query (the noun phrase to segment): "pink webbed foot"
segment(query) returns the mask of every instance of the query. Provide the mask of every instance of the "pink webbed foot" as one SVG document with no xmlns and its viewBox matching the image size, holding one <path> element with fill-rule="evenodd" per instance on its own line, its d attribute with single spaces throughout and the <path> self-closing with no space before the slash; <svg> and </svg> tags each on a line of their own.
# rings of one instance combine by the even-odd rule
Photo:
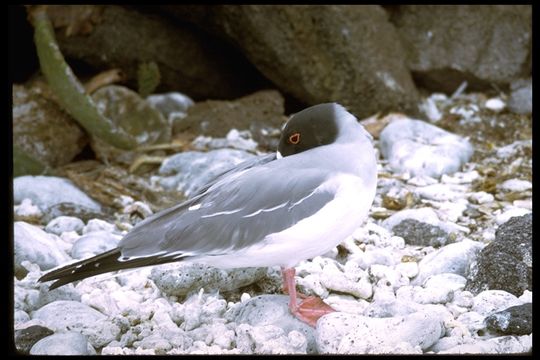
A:
<svg viewBox="0 0 540 360">
<path fill-rule="evenodd" d="M 295 269 L 293 268 L 282 268 L 282 272 L 284 280 L 284 292 L 288 293 L 290 297 L 289 308 L 290 312 L 297 318 L 313 327 L 315 327 L 319 318 L 325 315 L 335 311 L 334 309 L 322 301 L 319 297 L 311 296 L 307 296 L 296 291 L 295 280 L 294 281 Z M 304 299 L 300 304 L 297 304 L 297 296 Z"/>
<path fill-rule="evenodd" d="M 333 308 L 325 303 L 319 297 L 309 296 L 298 305 L 297 305 L 296 309 L 291 311 L 297 318 L 305 322 L 314 328 L 319 318 L 325 315 L 336 311 Z"/>
</svg>

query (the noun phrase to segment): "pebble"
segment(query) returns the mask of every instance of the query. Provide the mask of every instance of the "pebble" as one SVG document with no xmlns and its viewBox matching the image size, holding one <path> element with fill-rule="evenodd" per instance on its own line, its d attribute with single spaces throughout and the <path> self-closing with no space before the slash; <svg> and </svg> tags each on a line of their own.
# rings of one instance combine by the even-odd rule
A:
<svg viewBox="0 0 540 360">
<path fill-rule="evenodd" d="M 476 294 L 486 289 L 505 290 L 517 296 L 522 295 L 523 290 L 532 290 L 532 213 L 518 217 L 513 217 L 498 228 L 495 235 L 495 239 L 481 251 L 469 274 L 466 289 Z"/>
<path fill-rule="evenodd" d="M 107 321 L 107 317 L 103 314 L 79 302 L 74 301 L 58 300 L 44 306 L 32 313 L 32 319 L 40 319 L 49 328 L 55 331 L 72 331 L 80 333 L 87 336 L 91 344 L 95 347 L 102 347 L 116 338 L 121 330 L 114 324 Z"/>
<path fill-rule="evenodd" d="M 478 192 L 474 192 L 469 195 L 469 200 L 474 203 L 477 204 L 483 204 L 490 203 L 494 201 L 494 197 L 492 194 L 482 191 Z"/>
<path fill-rule="evenodd" d="M 31 199 L 26 198 L 21 201 L 20 205 L 14 205 L 14 212 L 15 218 L 18 218 L 22 220 L 29 219 L 40 219 L 43 215 L 43 213 L 38 206 L 36 206 L 33 204 Z"/>
<path fill-rule="evenodd" d="M 260 329 L 265 326 L 273 326 L 280 329 L 282 334 L 288 334 L 293 331 L 300 333 L 304 338 L 307 354 L 316 353 L 315 332 L 313 328 L 294 317 L 288 310 L 289 296 L 285 295 L 262 295 L 250 299 L 234 309 L 233 317 L 236 324 L 248 324 L 256 328 Z M 261 347 L 261 344 L 254 345 Z"/>
<path fill-rule="evenodd" d="M 472 343 L 458 345 L 449 349 L 439 352 L 439 354 L 519 354 L 530 353 L 532 350 L 532 341 L 531 334 L 519 337 L 509 336 L 501 337 L 485 340 L 479 340 Z"/>
<path fill-rule="evenodd" d="M 160 176 L 153 176 L 152 180 L 166 189 L 171 190 L 175 189 L 183 192 L 187 196 L 192 195 L 209 182 L 213 180 L 216 176 L 246 160 L 255 159 L 256 156 L 240 150 L 232 149 L 220 149 L 207 152 L 189 151 L 183 152 L 172 156 L 166 159 L 162 164 L 159 170 Z"/>
<path fill-rule="evenodd" d="M 43 338 L 53 334 L 53 331 L 45 327 L 38 325 L 32 325 L 27 327 L 15 330 L 14 334 L 14 338 L 16 349 L 20 352 L 24 354 L 28 354 L 33 345 Z"/>
<path fill-rule="evenodd" d="M 532 188 L 532 184 L 530 181 L 518 179 L 510 179 L 505 181 L 499 185 L 499 189 L 503 191 L 522 192 L 533 189 Z"/>
<path fill-rule="evenodd" d="M 526 335 L 532 333 L 532 302 L 520 305 L 511 307 L 488 316 L 485 320 L 488 331 L 489 330 L 506 335 Z"/>
<path fill-rule="evenodd" d="M 101 231 L 94 231 L 87 233 L 80 237 L 74 242 L 70 253 L 73 259 L 82 259 L 94 256 L 117 247 L 118 244 L 122 237 L 103 230 Z"/>
<path fill-rule="evenodd" d="M 168 295 L 183 296 L 194 291 L 198 291 L 202 288 L 209 290 L 230 291 L 256 282 L 266 275 L 266 268 L 239 268 L 226 270 L 200 264 L 173 263 L 154 267 L 151 271 L 150 278 L 162 292 Z"/>
<path fill-rule="evenodd" d="M 511 111 L 518 114 L 532 114 L 532 79 L 521 79 L 514 81 L 511 85 L 512 92 L 511 92 L 509 101 L 508 102 L 508 106 Z"/>
<path fill-rule="evenodd" d="M 425 122 L 404 117 L 404 118 L 392 122 L 381 132 L 379 143 L 382 155 L 387 159 L 392 170 L 399 173 L 408 172 L 414 176 L 423 175 L 438 178 L 443 174 L 448 174 L 460 170 L 461 166 L 469 160 L 473 153 L 473 148 L 468 140 Z"/>
<path fill-rule="evenodd" d="M 199 136 L 192 141 L 191 146 L 194 149 L 203 151 L 209 149 L 214 149 L 229 148 L 247 151 L 251 152 L 255 152 L 259 144 L 251 138 L 251 134 L 249 130 L 238 131 L 237 129 L 231 129 L 227 134 L 225 138 L 214 138 L 206 136 Z"/>
<path fill-rule="evenodd" d="M 116 226 L 115 225 L 103 220 L 99 219 L 92 219 L 88 221 L 87 225 L 83 228 L 82 232 L 83 234 L 87 234 L 95 231 L 99 231 L 114 232 L 116 228 Z"/>
<path fill-rule="evenodd" d="M 13 187 L 14 203 L 20 203 L 25 199 L 31 199 L 32 203 L 40 208 L 44 213 L 49 208 L 61 203 L 71 203 L 83 206 L 97 212 L 101 211 L 101 205 L 92 199 L 78 188 L 69 179 L 50 176 L 32 176 L 28 175 L 15 178 L 13 182 Z"/>
<path fill-rule="evenodd" d="M 533 213 L 531 211 L 531 210 L 524 208 L 515 207 L 511 207 L 511 208 L 496 216 L 495 219 L 495 223 L 499 225 L 501 225 L 508 222 L 511 218 L 517 217 L 521 217 L 525 215 Z"/>
<path fill-rule="evenodd" d="M 25 274 L 26 270 L 22 265 L 22 261 L 26 260 L 39 265 L 41 269 L 48 270 L 67 262 L 70 258 L 64 253 L 57 249 L 55 235 L 49 234 L 42 230 L 38 227 L 27 223 L 18 221 L 14 223 L 15 274 Z"/>
<path fill-rule="evenodd" d="M 85 336 L 75 332 L 67 332 L 63 333 L 58 333 L 44 338 L 39 341 L 31 348 L 30 353 L 32 355 L 97 355 L 94 347 L 90 344 Z"/>
<path fill-rule="evenodd" d="M 433 275 L 444 273 L 451 273 L 463 276 L 467 274 L 471 263 L 475 260 L 478 253 L 484 246 L 484 244 L 466 239 L 460 242 L 447 245 L 434 252 L 427 255 L 419 262 L 419 274 L 412 281 L 412 285 L 422 285 L 426 279 Z"/>
<path fill-rule="evenodd" d="M 184 94 L 176 92 L 169 92 L 171 93 L 155 94 L 151 95 L 145 98 L 145 101 L 155 108 L 160 111 L 162 115 L 163 115 L 170 120 L 171 115 L 177 116 L 178 113 L 186 115 L 188 108 L 194 105 L 194 102 L 191 98 Z"/>
<path fill-rule="evenodd" d="M 499 112 L 503 110 L 506 106 L 505 102 L 503 101 L 499 98 L 491 98 L 486 101 L 484 105 L 486 108 L 496 112 Z"/>
<path fill-rule="evenodd" d="M 480 314 L 484 316 L 489 316 L 495 312 L 500 311 L 512 306 L 521 305 L 521 303 L 517 297 L 505 291 L 501 290 L 487 290 L 480 293 L 474 297 L 473 305 L 471 310 Z"/>
<path fill-rule="evenodd" d="M 420 353 L 434 344 L 444 335 L 443 321 L 434 314 L 421 312 L 417 312 L 409 315 L 390 318 L 375 318 L 352 314 L 340 313 L 332 313 L 324 316 L 317 322 L 316 337 L 318 351 L 322 354 L 373 354 Z"/>
<path fill-rule="evenodd" d="M 46 225 L 45 230 L 46 231 L 60 236 L 62 233 L 74 231 L 80 234 L 84 226 L 84 222 L 76 217 L 66 216 L 61 216 L 52 220 Z"/>
</svg>

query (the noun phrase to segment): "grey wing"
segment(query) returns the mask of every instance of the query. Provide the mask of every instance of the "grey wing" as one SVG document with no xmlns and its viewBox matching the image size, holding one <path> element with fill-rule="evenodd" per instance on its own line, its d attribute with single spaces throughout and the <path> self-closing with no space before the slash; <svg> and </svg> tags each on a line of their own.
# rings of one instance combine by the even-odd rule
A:
<svg viewBox="0 0 540 360">
<path fill-rule="evenodd" d="M 181 258 L 185 256 L 214 255 L 240 249 L 255 244 L 269 234 L 275 233 L 285 229 L 316 212 L 334 198 L 334 193 L 321 187 L 327 178 L 329 173 L 315 169 L 298 169 L 282 179 L 271 179 L 272 173 L 268 167 L 259 166 L 224 177 L 208 188 L 206 192 L 195 197 L 184 204 L 157 214 L 147 222 L 140 224 L 124 237 L 119 245 L 124 257 L 156 256 Z"/>
</svg>

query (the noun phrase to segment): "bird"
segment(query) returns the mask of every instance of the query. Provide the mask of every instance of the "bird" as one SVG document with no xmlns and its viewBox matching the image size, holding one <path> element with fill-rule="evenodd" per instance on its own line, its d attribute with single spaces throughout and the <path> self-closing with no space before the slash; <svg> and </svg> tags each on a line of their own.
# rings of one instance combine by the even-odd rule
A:
<svg viewBox="0 0 540 360">
<path fill-rule="evenodd" d="M 367 217 L 376 193 L 377 181 L 377 162 L 371 136 L 351 113 L 337 102 L 314 105 L 292 115 L 283 128 L 276 152 L 241 164 L 219 175 L 188 200 L 150 216 L 137 224 L 120 240 L 116 248 L 86 259 L 53 270 L 40 277 L 39 282 L 56 281 L 49 286 L 50 290 L 74 281 L 113 271 L 180 261 L 205 264 L 219 268 L 263 267 L 280 266 L 283 279 L 283 291 L 289 295 L 288 309 L 298 319 L 314 327 L 319 318 L 335 310 L 317 297 L 300 294 L 295 288 L 295 266 L 301 262 L 329 252 L 361 226 Z"/>
</svg>

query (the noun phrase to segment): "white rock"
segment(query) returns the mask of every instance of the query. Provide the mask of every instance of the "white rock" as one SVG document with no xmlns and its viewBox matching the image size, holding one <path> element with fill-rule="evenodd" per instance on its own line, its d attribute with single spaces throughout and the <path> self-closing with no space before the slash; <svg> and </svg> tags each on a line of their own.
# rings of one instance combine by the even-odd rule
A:
<svg viewBox="0 0 540 360">
<path fill-rule="evenodd" d="M 460 307 L 471 308 L 474 304 L 474 296 L 471 292 L 458 290 L 454 292 L 454 296 L 453 303 Z"/>
<path fill-rule="evenodd" d="M 505 181 L 499 185 L 500 190 L 506 191 L 519 192 L 527 191 L 532 189 L 532 184 L 530 181 L 518 179 L 510 179 Z"/>
<path fill-rule="evenodd" d="M 501 225 L 505 223 L 513 217 L 517 217 L 525 215 L 531 213 L 531 211 L 527 209 L 515 207 L 511 207 L 510 209 L 500 214 L 495 217 L 495 222 L 499 225 Z"/>
<path fill-rule="evenodd" d="M 486 340 L 475 341 L 474 343 L 462 344 L 440 352 L 438 354 L 519 354 L 530 353 L 532 350 L 532 335 L 518 336 L 520 337 L 512 336 L 504 336 Z"/>
<path fill-rule="evenodd" d="M 14 227 L 15 270 L 16 272 L 25 271 L 21 264 L 25 260 L 39 265 L 42 270 L 46 270 L 51 269 L 64 263 L 69 261 L 69 257 L 57 248 L 55 238 L 56 235 L 48 234 L 36 226 L 23 222 L 15 222 Z"/>
<path fill-rule="evenodd" d="M 355 314 L 362 314 L 369 305 L 370 303 L 363 299 L 358 299 L 350 295 L 336 294 L 331 294 L 323 300 L 335 310 L 339 312 L 343 312 Z"/>
<path fill-rule="evenodd" d="M 474 311 L 470 311 L 465 313 L 458 316 L 456 320 L 461 324 L 467 329 L 469 333 L 478 335 L 478 331 L 485 331 L 486 327 L 485 321 L 485 316 L 478 313 Z"/>
<path fill-rule="evenodd" d="M 441 181 L 442 183 L 453 184 L 469 184 L 476 180 L 480 177 L 479 173 L 475 170 L 471 170 L 473 171 L 463 172 L 456 172 L 450 175 L 444 174 L 441 177 Z"/>
<path fill-rule="evenodd" d="M 425 199 L 439 201 L 455 200 L 464 197 L 463 193 L 466 189 L 463 185 L 449 184 L 440 184 L 440 183 L 417 188 L 413 192 L 418 196 Z"/>
<path fill-rule="evenodd" d="M 415 348 L 426 349 L 433 345 L 444 333 L 443 320 L 431 313 L 418 312 L 410 315 L 391 318 L 373 318 L 364 316 L 342 313 L 332 313 L 324 316 L 317 322 L 316 334 L 317 346 L 320 354 L 369 354 L 392 353 L 403 353 L 403 343 L 408 343 L 410 350 Z"/>
<path fill-rule="evenodd" d="M 111 233 L 107 231 L 94 231 L 87 233 L 75 241 L 71 250 L 71 256 L 75 259 L 82 259 L 97 255 L 99 254 L 117 247 L 118 243 L 122 237 Z"/>
<path fill-rule="evenodd" d="M 266 268 L 239 268 L 226 270 L 200 264 L 180 263 L 172 263 L 153 267 L 151 270 L 150 278 L 162 292 L 168 295 L 183 296 L 191 292 L 204 288 L 208 290 L 230 291 L 254 283 L 266 275 Z"/>
<path fill-rule="evenodd" d="M 527 209 L 532 211 L 532 199 L 528 199 L 530 200 L 514 200 L 512 204 L 515 207 Z"/>
<path fill-rule="evenodd" d="M 418 263 L 416 262 L 403 262 L 401 263 L 400 263 L 395 266 L 395 270 L 402 274 L 402 275 L 407 277 L 411 279 L 418 275 Z"/>
<path fill-rule="evenodd" d="M 288 334 L 292 331 L 298 331 L 305 337 L 306 341 L 305 348 L 301 347 L 295 347 L 295 352 L 299 351 L 303 348 L 304 352 L 311 353 L 315 352 L 315 348 L 314 329 L 291 314 L 288 308 L 289 297 L 282 295 L 263 295 L 255 297 L 244 303 L 234 310 L 234 321 L 238 324 L 248 324 L 254 328 L 248 328 L 248 332 L 254 331 L 256 336 L 264 337 L 262 334 L 257 335 L 260 331 L 264 331 L 267 326 L 271 326 L 271 330 L 277 333 L 284 334 Z M 255 339 L 255 346 L 261 350 L 257 353 L 265 353 L 269 350 L 266 345 L 262 348 L 263 345 L 257 342 L 264 342 L 263 337 L 259 340 Z M 278 346 L 284 346 L 279 344 L 282 340 L 278 340 Z M 273 335 L 269 337 L 281 337 Z"/>
<path fill-rule="evenodd" d="M 380 143 L 381 152 L 388 161 L 391 168 L 396 172 L 408 172 L 414 175 L 422 174 L 439 178 L 442 174 L 456 172 L 471 156 L 473 152 L 472 145 L 465 139 L 422 121 L 405 118 L 396 120 L 387 125 L 380 135 Z"/>
<path fill-rule="evenodd" d="M 481 204 L 490 203 L 494 201 L 494 197 L 492 194 L 482 191 L 478 192 L 474 192 L 469 195 L 469 200 L 474 203 L 477 204 Z"/>
<path fill-rule="evenodd" d="M 99 312 L 85 305 L 75 301 L 68 301 L 60 300 L 48 304 L 32 313 L 32 318 L 41 320 L 51 329 L 57 331 L 71 331 L 78 332 L 88 337 L 90 343 L 95 347 L 102 347 L 114 340 L 121 330 L 115 325 L 107 320 L 106 316 Z"/>
<path fill-rule="evenodd" d="M 410 301 L 414 302 L 418 304 L 445 304 L 451 302 L 453 298 L 453 292 L 450 288 L 442 287 L 434 287 L 426 289 L 418 286 L 401 286 L 396 292 L 396 296 L 398 300 L 405 301 Z"/>
<path fill-rule="evenodd" d="M 76 217 L 66 216 L 59 216 L 48 223 L 45 229 L 46 232 L 52 233 L 56 235 L 60 235 L 65 232 L 70 232 L 72 231 L 80 233 L 84 226 L 84 222 Z"/>
<path fill-rule="evenodd" d="M 14 202 L 19 203 L 24 199 L 31 199 L 33 204 L 37 205 L 43 212 L 53 206 L 60 203 L 74 203 L 88 208 L 94 211 L 101 211 L 101 206 L 78 188 L 69 180 L 65 178 L 54 177 L 50 176 L 32 176 L 28 175 L 15 178 L 13 182 L 13 188 Z"/>
<path fill-rule="evenodd" d="M 18 324 L 22 324 L 30 320 L 29 316 L 25 311 L 18 309 L 14 311 L 14 323 L 16 327 Z"/>
<path fill-rule="evenodd" d="M 461 290 L 465 286 L 466 282 L 466 278 L 460 275 L 452 273 L 441 273 L 430 276 L 424 281 L 423 286 L 426 288 L 446 288 L 452 291 Z"/>
<path fill-rule="evenodd" d="M 496 112 L 500 112 L 501 111 L 506 107 L 506 103 L 499 98 L 491 98 L 487 100 L 484 105 L 486 108 Z"/>
<path fill-rule="evenodd" d="M 195 193 L 218 175 L 246 160 L 255 160 L 257 157 L 244 151 L 231 149 L 220 149 L 206 152 L 190 151 L 183 152 L 172 156 L 166 159 L 162 164 L 159 170 L 160 176 L 156 176 L 152 177 L 152 181 L 170 190 L 175 189 L 183 192 L 188 196 Z"/>
<path fill-rule="evenodd" d="M 532 292 L 528 290 L 524 290 L 523 294 L 519 297 L 519 300 L 523 303 L 532 303 Z"/>
<path fill-rule="evenodd" d="M 32 200 L 30 199 L 23 199 L 21 203 L 18 205 L 14 206 L 14 214 L 20 217 L 26 217 L 41 218 L 43 215 L 43 213 L 38 206 L 33 205 Z"/>
<path fill-rule="evenodd" d="M 116 227 L 115 225 L 103 220 L 99 219 L 93 219 L 89 220 L 86 226 L 84 226 L 82 233 L 87 234 L 96 231 L 106 231 L 111 233 L 115 231 Z"/>
<path fill-rule="evenodd" d="M 436 103 L 430 96 L 423 101 L 421 103 L 419 106 L 420 110 L 424 112 L 424 113 L 430 121 L 435 122 L 439 121 L 442 117 L 442 114 L 438 108 Z"/>
<path fill-rule="evenodd" d="M 430 276 L 443 273 L 450 273 L 457 274 L 462 276 L 466 275 L 470 265 L 476 258 L 479 252 L 486 244 L 466 239 L 460 242 L 447 245 L 434 252 L 427 255 L 419 262 L 419 273 L 417 277 L 412 280 L 412 285 L 421 285 Z"/>
<path fill-rule="evenodd" d="M 501 311 L 507 308 L 512 306 L 521 305 L 521 301 L 514 295 L 502 290 L 487 290 L 480 293 L 474 298 L 474 302 L 472 310 L 484 316 L 488 316 L 495 312 Z"/>
<path fill-rule="evenodd" d="M 33 345 L 30 351 L 30 355 L 96 355 L 96 351 L 88 341 L 86 336 L 75 332 L 67 332 L 63 333 L 57 333 L 46 337 L 40 340 Z"/>
</svg>

